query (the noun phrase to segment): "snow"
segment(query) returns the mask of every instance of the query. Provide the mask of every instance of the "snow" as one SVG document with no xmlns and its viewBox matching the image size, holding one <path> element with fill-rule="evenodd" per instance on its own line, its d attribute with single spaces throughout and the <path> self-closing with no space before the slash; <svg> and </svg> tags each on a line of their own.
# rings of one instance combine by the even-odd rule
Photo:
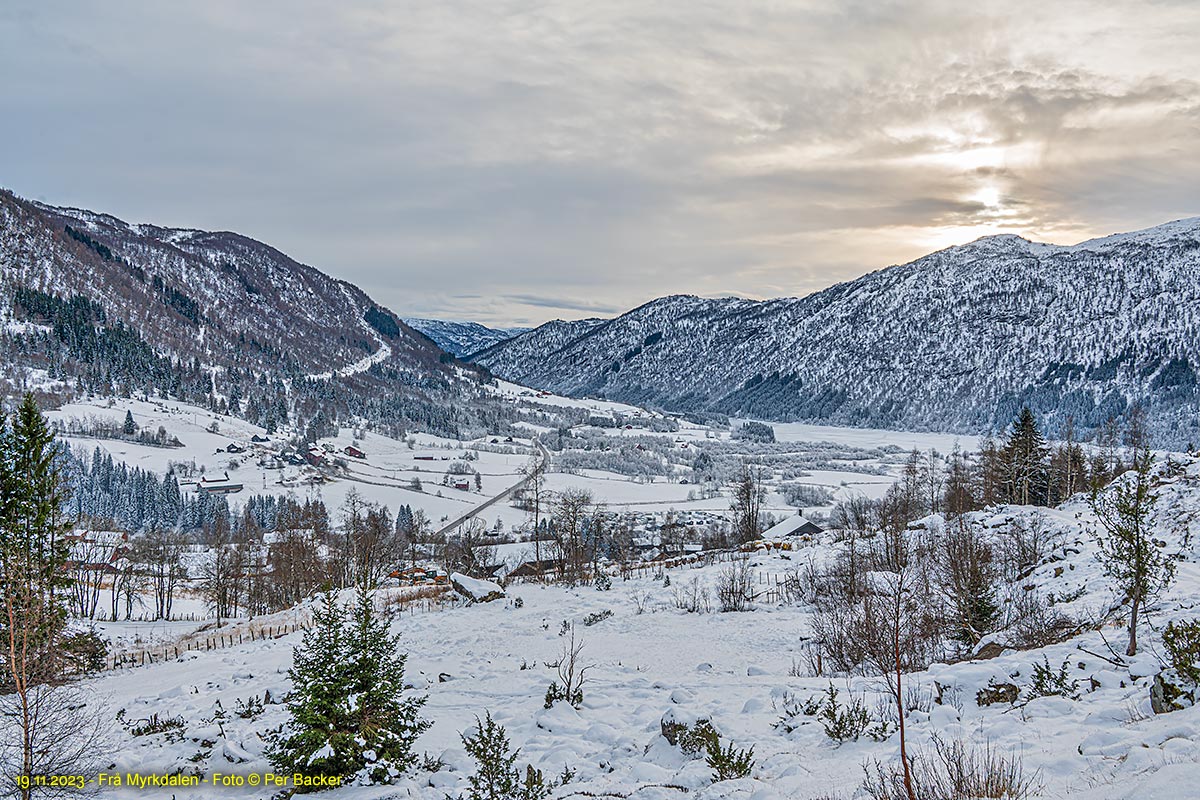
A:
<svg viewBox="0 0 1200 800">
<path fill-rule="evenodd" d="M 743 614 L 687 614 L 672 607 L 671 590 L 649 576 L 616 582 L 611 592 L 523 584 L 509 591 L 524 602 L 518 609 L 511 600 L 405 616 L 394 623 L 408 652 L 408 680 L 430 698 L 422 712 L 435 724 L 418 742 L 418 750 L 442 756 L 449 766 L 440 773 L 410 776 L 384 792 L 349 787 L 330 791 L 328 797 L 399 796 L 438 798 L 461 791 L 471 766 L 457 737 L 487 711 L 505 728 L 522 758 L 552 776 L 568 765 L 577 771 L 575 790 L 628 793 L 650 784 L 686 785 L 699 800 L 729 797 L 785 798 L 851 794 L 860 781 L 863 761 L 894 758 L 897 740 L 852 742 L 836 748 L 815 724 L 803 724 L 790 734 L 774 728 L 786 693 L 801 699 L 824 692 L 829 679 L 791 676 L 808 621 L 803 607 L 765 607 Z M 910 748 L 927 747 L 931 736 L 958 737 L 1022 756 L 1027 774 L 1036 774 L 1044 787 L 1038 797 L 1101 800 L 1150 797 L 1179 800 L 1189 797 L 1190 784 L 1178 780 L 1200 769 L 1200 708 L 1157 717 L 1142 712 L 1147 681 L 1119 671 L 1085 651 L 1104 652 L 1096 633 L 1040 651 L 1011 652 L 991 661 L 935 665 L 907 680 L 926 693 L 941 685 L 948 703 L 909 717 Z M 111 756 L 120 770 L 168 770 L 188 764 L 212 729 L 201 722 L 218 699 L 229 710 L 238 699 L 271 690 L 277 698 L 298 634 L 215 652 L 189 653 L 186 659 L 93 678 L 86 687 L 133 719 L 154 713 L 183 715 L 189 724 L 181 743 L 117 733 Z M 738 783 L 710 785 L 704 762 L 689 760 L 657 734 L 664 715 L 686 720 L 709 717 L 725 738 L 740 747 L 754 746 L 757 765 L 750 778 Z M 974 704 L 974 693 L 994 677 L 1026 684 L 1033 666 L 1044 656 L 1054 665 L 1068 658 L 1074 678 L 1100 677 L 1102 685 L 1076 701 L 1047 697 L 1030 703 L 1019 713 Z M 283 708 L 270 704 L 262 717 L 250 721 L 231 716 L 211 753 L 196 764 L 204 770 L 267 771 L 261 733 L 284 720 Z M 591 671 L 582 708 L 542 708 L 542 696 L 554 672 L 543 665 L 561 655 L 560 620 L 575 621 Z M 695 578 L 710 585 L 721 567 L 670 570 L 673 587 Z M 792 564 L 775 555 L 755 557 L 756 573 L 781 576 Z M 875 679 L 853 679 L 848 688 L 866 695 L 869 708 L 883 695 Z M 612 609 L 613 616 L 589 628 L 580 625 L 584 615 Z M 635 613 L 633 592 L 649 594 L 648 613 Z M 644 787 L 638 797 L 667 798 L 677 794 Z M 230 790 L 229 797 L 257 797 L 253 792 Z M 1176 597 L 1195 597 L 1195 582 Z M 135 797 L 127 788 L 112 796 Z M 1176 780 L 1164 783 L 1164 769 Z"/>
<path fill-rule="evenodd" d="M 483 602 L 490 596 L 498 596 L 503 597 L 505 593 L 503 588 L 495 582 L 474 578 L 457 572 L 451 574 L 450 581 L 457 591 L 461 591 L 469 599 L 474 602 Z"/>
</svg>

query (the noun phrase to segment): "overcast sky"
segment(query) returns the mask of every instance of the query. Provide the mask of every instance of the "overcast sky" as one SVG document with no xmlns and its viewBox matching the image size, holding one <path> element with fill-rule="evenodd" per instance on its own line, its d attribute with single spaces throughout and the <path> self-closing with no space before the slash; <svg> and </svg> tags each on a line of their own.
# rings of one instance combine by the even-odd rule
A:
<svg viewBox="0 0 1200 800">
<path fill-rule="evenodd" d="M 620 312 L 663 294 L 801 295 L 944 246 L 1003 231 L 1062 244 L 1200 213 L 1200 1 L 790 2 L 431 0 L 404 2 L 241 0 L 181 3 L 4 1 L 0 15 L 0 184 L 26 197 L 113 213 L 129 221 L 239 231 L 359 286 L 398 313 L 516 324 Z"/>
</svg>

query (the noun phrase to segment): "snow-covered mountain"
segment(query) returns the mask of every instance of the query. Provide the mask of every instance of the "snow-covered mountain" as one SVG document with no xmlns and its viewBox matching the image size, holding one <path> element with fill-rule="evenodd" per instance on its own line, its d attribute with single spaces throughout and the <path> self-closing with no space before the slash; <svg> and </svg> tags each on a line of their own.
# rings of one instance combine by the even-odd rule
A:
<svg viewBox="0 0 1200 800">
<path fill-rule="evenodd" d="M 524 327 L 502 328 L 490 328 L 479 323 L 423 318 L 405 318 L 404 322 L 412 328 L 426 335 L 444 350 L 457 356 L 466 356 L 488 348 L 530 330 Z"/>
<path fill-rule="evenodd" d="M 129 224 L 109 215 L 35 203 L 0 190 L 0 361 L 5 367 L 0 396 L 34 387 L 60 396 L 81 390 L 105 394 L 145 393 L 167 395 L 233 411 L 259 423 L 304 419 L 326 425 L 347 414 L 425 425 L 448 432 L 465 420 L 469 403 L 446 404 L 445 399 L 478 395 L 477 383 L 464 366 L 353 285 L 298 262 L 270 246 L 238 234 Z"/>
<path fill-rule="evenodd" d="M 1140 401 L 1147 407 L 1152 428 L 1164 445 L 1200 442 L 1198 370 L 1200 366 L 1200 217 L 1066 246 L 1037 243 L 1012 235 L 991 236 L 874 273 L 806 297 L 760 301 L 672 296 L 658 299 L 611 320 L 547 324 L 476 355 L 475 360 L 506 379 L 565 394 L 595 396 L 686 411 L 706 410 L 784 420 L 808 420 L 862 426 L 979 431 L 1006 424 L 1025 403 L 1057 427 L 1070 415 L 1079 428 L 1092 428 Z"/>
</svg>

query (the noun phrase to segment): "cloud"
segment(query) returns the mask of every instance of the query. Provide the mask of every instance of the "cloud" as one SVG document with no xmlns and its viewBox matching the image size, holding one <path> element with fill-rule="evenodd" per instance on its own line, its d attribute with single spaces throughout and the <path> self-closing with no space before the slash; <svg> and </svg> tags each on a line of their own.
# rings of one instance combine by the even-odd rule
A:
<svg viewBox="0 0 1200 800">
<path fill-rule="evenodd" d="M 1066 241 L 1200 213 L 1200 50 L 1200 4 L 1179 2 L 872 0 L 610 3 L 455 0 L 427 3 L 214 0 L 182 7 L 132 0 L 92 4 L 21 0 L 0 7 L 0 69 L 21 79 L 1 82 L 0 181 L 26 196 L 104 210 L 135 221 L 238 230 L 357 284 L 402 314 L 466 317 L 499 324 L 612 313 L 667 293 L 754 295 L 803 294 L 950 243 L 1002 231 Z"/>
</svg>

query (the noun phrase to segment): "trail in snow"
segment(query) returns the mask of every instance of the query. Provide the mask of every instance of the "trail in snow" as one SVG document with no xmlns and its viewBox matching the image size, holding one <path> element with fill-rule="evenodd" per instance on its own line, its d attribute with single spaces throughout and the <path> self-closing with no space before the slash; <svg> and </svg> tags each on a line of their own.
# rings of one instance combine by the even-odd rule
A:
<svg viewBox="0 0 1200 800">
<path fill-rule="evenodd" d="M 374 365 L 381 363 L 392 356 L 392 349 L 375 330 L 360 318 L 359 325 L 380 345 L 380 349 L 354 363 L 335 371 L 308 374 L 307 378 L 315 380 L 329 380 L 336 376 L 345 377 L 364 372 Z M 340 289 L 351 307 L 355 305 L 345 285 L 341 285 Z"/>
</svg>

